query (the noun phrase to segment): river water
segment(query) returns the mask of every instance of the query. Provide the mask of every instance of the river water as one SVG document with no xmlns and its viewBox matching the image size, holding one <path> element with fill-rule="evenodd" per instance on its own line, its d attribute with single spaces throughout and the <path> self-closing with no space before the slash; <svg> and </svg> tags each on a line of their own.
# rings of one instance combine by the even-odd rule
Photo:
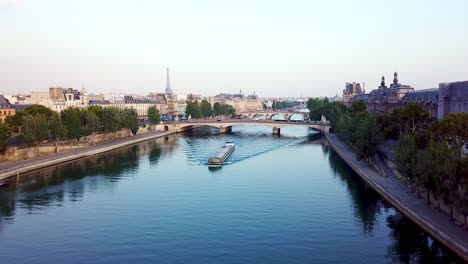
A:
<svg viewBox="0 0 468 264">
<path fill-rule="evenodd" d="M 271 135 L 271 129 L 251 126 L 235 126 L 231 134 L 219 135 L 211 129 L 202 129 L 183 135 L 173 135 L 89 158 L 27 174 L 18 180 L 12 178 L 7 187 L 0 188 L 0 263 L 256 263 L 457 263 L 461 261 L 399 213 L 362 182 L 317 133 L 304 127 L 283 128 L 281 137 Z M 223 168 L 209 171 L 205 162 L 227 141 L 234 141 L 238 146 Z"/>
</svg>

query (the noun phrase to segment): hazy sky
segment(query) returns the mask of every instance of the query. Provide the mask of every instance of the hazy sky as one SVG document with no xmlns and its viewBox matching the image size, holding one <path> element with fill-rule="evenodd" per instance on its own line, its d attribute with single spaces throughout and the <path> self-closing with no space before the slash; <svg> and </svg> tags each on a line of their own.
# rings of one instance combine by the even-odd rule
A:
<svg viewBox="0 0 468 264">
<path fill-rule="evenodd" d="M 419 89 L 437 87 L 439 82 L 468 80 L 468 1 L 396 0 L 391 1 L 371 0 L 366 1 L 258 0 L 167 0 L 163 1 L 153 0 L 0 0 L 0 93 L 46 91 L 50 85 L 79 88 L 84 84 L 89 92 L 112 92 L 135 93 L 162 92 L 165 87 L 165 66 L 170 67 L 173 90 L 177 93 L 199 93 L 207 95 L 241 90 L 245 93 L 255 92 L 261 96 L 329 96 L 342 92 L 345 82 L 353 81 L 366 82 L 366 90 L 376 89 L 383 73 L 390 82 L 395 69 L 399 72 L 401 82 Z"/>
</svg>

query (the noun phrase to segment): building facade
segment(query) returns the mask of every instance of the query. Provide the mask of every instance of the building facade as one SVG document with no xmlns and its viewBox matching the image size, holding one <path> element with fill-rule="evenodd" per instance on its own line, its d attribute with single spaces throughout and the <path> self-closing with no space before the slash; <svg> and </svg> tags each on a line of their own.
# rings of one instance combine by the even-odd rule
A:
<svg viewBox="0 0 468 264">
<path fill-rule="evenodd" d="M 441 119 L 445 117 L 451 113 L 468 112 L 468 81 L 461 81 L 463 82 L 440 83 L 439 86 L 438 109 L 438 113 L 437 118 Z"/>
<path fill-rule="evenodd" d="M 408 85 L 403 85 L 399 83 L 398 78 L 398 73 L 395 71 L 394 76 L 393 83 L 388 88 L 385 84 L 385 78 L 383 75 L 381 80 L 381 84 L 377 89 L 373 90 L 369 93 L 367 110 L 376 114 L 384 114 L 392 112 L 395 108 L 399 106 L 402 99 L 407 93 L 414 92 L 414 88 Z"/>
<path fill-rule="evenodd" d="M 0 124 L 1 124 L 5 123 L 5 119 L 9 116 L 11 116 L 15 115 L 15 110 L 8 100 L 2 95 L 0 95 Z"/>
<path fill-rule="evenodd" d="M 352 82 L 354 83 L 347 83 L 345 84 L 345 88 L 343 91 L 342 100 L 343 104 L 344 104 L 349 107 L 352 103 L 353 102 L 353 98 L 357 95 L 365 94 L 365 90 L 361 89 L 361 87 L 360 83 Z"/>
<path fill-rule="evenodd" d="M 439 93 L 438 89 L 424 89 L 408 93 L 403 97 L 400 103 L 401 106 L 404 106 L 410 103 L 417 103 L 421 105 L 422 107 L 428 111 L 431 117 L 436 118 L 437 118 Z"/>
</svg>

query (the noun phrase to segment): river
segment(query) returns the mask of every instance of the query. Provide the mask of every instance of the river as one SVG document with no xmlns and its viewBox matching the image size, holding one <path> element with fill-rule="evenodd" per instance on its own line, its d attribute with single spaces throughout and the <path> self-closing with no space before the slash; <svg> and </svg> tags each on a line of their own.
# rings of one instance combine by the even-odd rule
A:
<svg viewBox="0 0 468 264">
<path fill-rule="evenodd" d="M 0 190 L 0 259 L 2 263 L 241 263 L 462 263 L 459 259 L 393 208 L 362 182 L 317 133 L 304 127 L 290 127 L 282 129 L 280 137 L 271 135 L 271 128 L 248 126 L 236 126 L 230 134 L 217 135 L 214 130 L 204 129 L 181 135 L 173 135 L 120 149 L 101 155 L 26 174 L 18 179 L 11 179 L 8 185 Z M 227 141 L 234 141 L 237 147 L 225 166 L 216 170 L 207 169 L 206 162 Z"/>
</svg>

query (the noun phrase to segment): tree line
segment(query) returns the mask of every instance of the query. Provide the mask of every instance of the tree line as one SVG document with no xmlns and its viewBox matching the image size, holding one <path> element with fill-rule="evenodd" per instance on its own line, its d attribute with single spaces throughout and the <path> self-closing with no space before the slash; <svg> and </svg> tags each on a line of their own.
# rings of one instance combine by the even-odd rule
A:
<svg viewBox="0 0 468 264">
<path fill-rule="evenodd" d="M 228 116 L 235 117 L 236 112 L 233 106 L 225 104 L 218 103 L 214 103 L 213 106 L 205 99 L 200 102 L 191 98 L 190 97 L 188 101 L 187 99 L 186 114 L 187 116 L 191 116 L 192 119 L 209 118 L 215 116 Z"/>
<path fill-rule="evenodd" d="M 272 105 L 272 109 L 274 110 L 278 110 L 282 109 L 289 108 L 296 106 L 300 104 L 300 102 L 294 101 L 273 101 Z"/>
<path fill-rule="evenodd" d="M 365 159 L 368 163 L 372 163 L 372 158 L 377 154 L 379 146 L 385 142 L 394 142 L 393 150 L 395 155 L 394 159 L 397 170 L 410 185 L 410 189 L 420 195 L 423 189 L 426 193 L 426 199 L 430 205 L 431 195 L 435 200 L 439 209 L 441 201 L 449 207 L 452 220 L 455 209 L 464 216 L 466 227 L 468 212 L 468 157 L 462 156 L 462 146 L 468 142 L 468 113 L 453 113 L 440 120 L 435 119 L 420 105 L 416 103 L 411 103 L 403 107 L 395 108 L 391 113 L 377 116 L 366 111 L 366 105 L 364 101 L 354 102 L 349 108 L 339 102 L 330 103 L 327 99 L 320 101 L 316 99 L 311 99 L 308 104 L 312 121 L 317 119 L 323 114 L 330 119 L 332 128 L 339 138 L 354 148 L 358 159 Z"/>
<path fill-rule="evenodd" d="M 105 133 L 118 131 L 122 129 L 130 129 L 134 135 L 138 130 L 138 115 L 135 109 L 120 109 L 112 107 L 104 108 L 97 106 L 92 106 L 86 109 L 70 108 L 64 110 L 58 113 L 44 106 L 38 105 L 32 105 L 23 110 L 17 111 L 15 115 L 7 117 L 4 124 L 0 125 L 0 146 L 4 151 L 7 141 L 14 138 L 28 146 L 33 146 L 44 141 L 49 140 L 79 139 L 84 136 L 102 132 Z"/>
</svg>

